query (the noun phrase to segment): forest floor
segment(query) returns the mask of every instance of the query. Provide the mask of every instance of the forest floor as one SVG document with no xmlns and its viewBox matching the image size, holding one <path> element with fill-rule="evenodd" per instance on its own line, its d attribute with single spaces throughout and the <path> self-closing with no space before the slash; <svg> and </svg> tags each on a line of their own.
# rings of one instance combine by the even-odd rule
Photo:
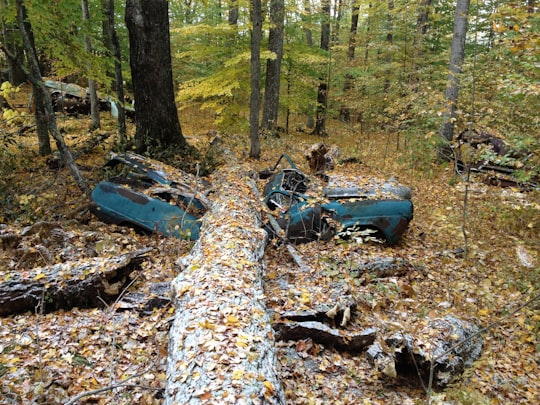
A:
<svg viewBox="0 0 540 405">
<path fill-rule="evenodd" d="M 265 256 L 265 293 L 270 310 L 299 309 L 327 301 L 336 285 L 346 284 L 362 302 L 346 330 L 355 331 L 372 325 L 387 334 L 392 328 L 415 333 L 427 320 L 451 314 L 485 328 L 540 293 L 540 191 L 525 192 L 484 185 L 478 177 L 469 182 L 454 173 L 452 166 L 433 163 L 430 156 L 421 154 L 412 141 L 406 142 L 395 134 L 363 133 L 339 123 L 330 123 L 328 139 L 297 132 L 262 141 L 262 159 L 249 161 L 257 171 L 272 166 L 281 153 L 287 152 L 302 170 L 308 167 L 303 153 L 313 144 L 321 141 L 338 146 L 342 158 L 355 157 L 362 163 L 337 165 L 333 173 L 397 179 L 413 189 L 414 219 L 401 241 L 392 248 L 379 243 L 315 242 L 296 246 L 311 272 L 300 272 L 284 248 L 270 243 Z M 165 380 L 168 326 L 174 311 L 169 305 L 143 317 L 115 302 L 104 308 L 61 311 L 48 314 L 30 313 L 0 318 L 0 404 L 63 403 L 84 391 L 100 389 L 131 377 L 130 384 L 83 398 L 79 403 L 114 404 L 160 404 Z M 40 221 L 54 222 L 58 230 L 51 234 L 32 233 L 17 246 L 0 245 L 0 280 L 7 280 L 10 273 L 70 260 L 112 256 L 147 246 L 153 247 L 155 252 L 136 273 L 129 290 L 145 291 L 150 282 L 167 282 L 176 276 L 178 260 L 189 252 L 192 243 L 164 237 L 139 235 L 131 229 L 102 224 L 85 209 L 87 202 L 65 168 L 51 168 L 37 152 L 37 138 L 31 130 L 13 137 L 13 144 L 2 146 L 0 189 L 0 234 L 17 232 Z M 340 352 L 310 341 L 278 342 L 280 374 L 289 404 L 423 404 L 429 397 L 415 379 L 393 380 L 374 369 L 364 354 Z M 485 331 L 482 355 L 465 373 L 460 381 L 431 396 L 433 403 L 476 404 L 538 403 L 540 396 L 540 306 L 537 301 Z M 406 259 L 415 266 L 406 276 L 360 282 L 352 277 L 351 269 L 373 257 Z M 113 145 L 113 136 L 76 161 L 92 186 L 105 175 L 102 168 Z M 211 121 L 201 112 L 181 113 L 183 130 L 189 141 L 204 150 L 210 141 Z M 76 150 L 90 138 L 88 118 L 58 118 L 68 143 Z M 247 160 L 247 136 L 221 134 L 224 142 L 240 159 Z M 102 129 L 114 131 L 114 122 L 104 113 Z M 17 131 L 3 124 L 2 131 Z"/>
</svg>

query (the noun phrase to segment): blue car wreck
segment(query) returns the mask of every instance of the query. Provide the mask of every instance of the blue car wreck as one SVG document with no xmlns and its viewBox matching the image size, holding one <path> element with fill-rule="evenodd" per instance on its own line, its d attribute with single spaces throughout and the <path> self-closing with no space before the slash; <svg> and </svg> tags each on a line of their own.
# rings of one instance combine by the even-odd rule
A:
<svg viewBox="0 0 540 405">
<path fill-rule="evenodd" d="M 298 169 L 287 155 L 282 155 L 274 167 L 270 172 L 275 172 L 269 179 L 264 190 L 264 201 L 271 210 L 279 212 L 277 222 L 283 230 L 286 238 L 292 242 L 299 243 L 317 240 L 329 240 L 335 236 L 348 237 L 355 232 L 371 232 L 386 240 L 387 245 L 395 245 L 406 230 L 413 217 L 413 207 L 410 189 L 394 181 L 376 182 L 370 178 L 364 187 L 349 184 L 345 187 L 338 186 L 330 179 L 325 186 L 310 187 L 310 179 Z M 291 166 L 276 173 L 275 170 L 283 157 Z M 317 196 L 317 190 L 322 191 Z"/>
<path fill-rule="evenodd" d="M 198 180 L 172 167 L 133 153 L 123 153 L 112 156 L 106 167 L 115 168 L 122 163 L 125 171 L 119 175 L 98 183 L 91 195 L 92 202 L 90 208 L 91 212 L 104 222 L 122 225 L 130 225 L 138 229 L 148 232 L 155 232 L 165 235 L 184 239 L 195 240 L 199 238 L 200 224 L 201 218 L 207 210 L 209 204 L 205 196 L 201 193 L 202 188 L 197 184 Z"/>
</svg>

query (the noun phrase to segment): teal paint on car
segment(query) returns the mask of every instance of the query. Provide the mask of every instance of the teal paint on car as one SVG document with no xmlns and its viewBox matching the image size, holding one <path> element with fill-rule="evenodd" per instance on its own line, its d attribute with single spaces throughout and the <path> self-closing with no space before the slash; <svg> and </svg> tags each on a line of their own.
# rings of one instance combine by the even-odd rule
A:
<svg viewBox="0 0 540 405">
<path fill-rule="evenodd" d="M 201 200 L 185 193 L 176 187 L 182 179 L 176 178 L 171 178 L 168 173 L 175 173 L 175 169 L 132 153 L 127 153 L 114 156 L 106 166 L 126 165 L 130 170 L 127 174 L 107 180 L 99 182 L 93 191 L 91 196 L 92 200 L 91 211 L 104 222 L 116 224 L 127 224 L 148 232 L 154 232 L 183 239 L 196 240 L 200 237 L 201 218 L 207 208 Z"/>
<path fill-rule="evenodd" d="M 288 156 L 284 155 L 291 167 L 275 173 L 269 178 L 264 190 L 265 202 L 269 208 L 280 212 L 277 221 L 289 240 L 300 243 L 319 239 L 328 240 L 335 235 L 345 235 L 347 231 L 369 229 L 377 231 L 384 237 L 388 245 L 395 245 L 407 229 L 410 222 L 413 218 L 413 204 L 410 198 L 410 189 L 395 182 L 387 182 L 364 189 L 360 187 L 336 188 L 325 188 L 320 196 L 315 197 L 307 195 L 309 180 L 307 176 L 297 169 Z M 376 198 L 381 192 L 388 198 Z M 279 165 L 279 161 L 272 171 Z"/>
</svg>

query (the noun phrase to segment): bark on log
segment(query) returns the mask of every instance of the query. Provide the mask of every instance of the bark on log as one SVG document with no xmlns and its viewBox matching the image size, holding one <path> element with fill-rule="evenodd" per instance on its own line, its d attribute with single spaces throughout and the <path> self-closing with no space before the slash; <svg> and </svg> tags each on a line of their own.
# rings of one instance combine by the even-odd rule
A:
<svg viewBox="0 0 540 405">
<path fill-rule="evenodd" d="M 347 351 L 352 353 L 361 351 L 365 349 L 374 342 L 376 335 L 376 328 L 369 328 L 359 333 L 348 332 L 330 327 L 320 322 L 312 321 L 306 322 L 297 322 L 277 323 L 272 326 L 277 332 L 276 337 L 280 340 L 293 340 L 312 339 L 314 342 L 343 351 Z"/>
<path fill-rule="evenodd" d="M 170 304 L 170 282 L 159 282 L 149 284 L 148 292 L 137 291 L 129 292 L 122 297 L 116 308 L 120 310 L 136 310 L 142 315 L 151 315 L 155 309 L 164 307 Z"/>
<path fill-rule="evenodd" d="M 172 283 L 172 297 L 176 310 L 175 318 L 169 334 L 169 348 L 165 404 L 197 404 L 201 403 L 240 404 L 281 404 L 286 402 L 277 371 L 277 356 L 274 344 L 274 335 L 264 301 L 262 282 L 263 267 L 261 263 L 267 234 L 261 228 L 261 220 L 257 200 L 253 195 L 245 167 L 233 166 L 221 172 L 213 203 L 203 220 L 201 236 L 184 262 L 184 269 Z"/>
<path fill-rule="evenodd" d="M 353 268 L 350 270 L 351 276 L 358 278 L 367 273 L 372 278 L 377 278 L 398 277 L 406 275 L 412 271 L 419 270 L 420 268 L 406 259 L 390 257 L 378 257 L 366 261 Z"/>
<path fill-rule="evenodd" d="M 29 271 L 21 271 L 4 275 L 4 279 L 0 284 L 0 317 L 27 311 L 35 311 L 39 304 L 44 313 L 63 308 L 68 309 L 74 307 L 90 307 L 102 305 L 100 298 L 106 302 L 117 297 L 126 283 L 128 275 L 134 270 L 141 260 L 151 249 L 143 249 L 111 258 L 101 258 L 87 259 L 75 262 L 67 262 L 45 267 L 35 268 Z"/>
</svg>

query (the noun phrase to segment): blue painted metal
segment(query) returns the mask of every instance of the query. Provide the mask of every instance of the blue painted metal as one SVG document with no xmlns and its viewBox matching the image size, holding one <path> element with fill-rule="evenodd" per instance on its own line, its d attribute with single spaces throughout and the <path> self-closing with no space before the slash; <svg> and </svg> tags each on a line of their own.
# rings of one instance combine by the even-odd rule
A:
<svg viewBox="0 0 540 405">
<path fill-rule="evenodd" d="M 166 166 L 146 159 L 141 156 L 130 153 L 114 156 L 107 165 L 112 166 L 123 163 L 132 168 L 134 172 L 121 179 L 99 182 L 93 191 L 91 197 L 93 201 L 91 209 L 94 214 L 107 223 L 122 224 L 130 224 L 150 232 L 154 232 L 183 239 L 195 240 L 199 238 L 201 221 L 200 217 L 206 210 L 204 204 L 196 198 L 191 198 L 177 192 L 173 193 L 168 198 L 143 191 L 148 190 L 154 185 L 162 185 L 161 190 L 174 187 L 175 179 L 171 179 L 167 173 Z M 191 213 L 192 211 L 202 214 L 198 216 Z"/>
<path fill-rule="evenodd" d="M 288 159 L 291 169 L 285 169 L 273 175 L 269 180 L 264 190 L 265 202 L 269 208 L 274 209 L 280 207 L 281 213 L 278 222 L 282 228 L 286 230 L 288 239 L 302 242 L 319 238 L 326 240 L 332 236 L 329 230 L 329 220 L 338 227 L 333 232 L 340 233 L 349 229 L 363 229 L 368 228 L 380 231 L 385 238 L 388 245 L 395 245 L 406 230 L 413 217 L 413 204 L 410 199 L 392 198 L 373 198 L 378 194 L 371 189 L 361 193 L 356 189 L 336 189 L 318 199 L 305 195 L 308 187 L 308 178 Z M 381 188 L 386 188 L 386 182 Z"/>
</svg>

